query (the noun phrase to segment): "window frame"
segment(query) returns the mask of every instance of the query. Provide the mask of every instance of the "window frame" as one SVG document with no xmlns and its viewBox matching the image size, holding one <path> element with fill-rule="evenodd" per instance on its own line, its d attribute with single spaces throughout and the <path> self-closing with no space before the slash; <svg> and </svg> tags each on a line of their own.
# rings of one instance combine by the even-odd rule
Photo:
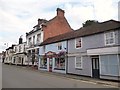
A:
<svg viewBox="0 0 120 90">
<path fill-rule="evenodd" d="M 41 33 L 40 33 L 38 34 L 37 35 L 36 42 L 38 45 L 41 41 Z"/>
<path fill-rule="evenodd" d="M 81 37 L 79 38 L 75 38 L 75 49 L 78 49 L 82 48 L 82 38 Z M 78 47 L 76 47 L 77 41 L 77 39 L 81 39 L 81 47 L 76 48 Z"/>
<path fill-rule="evenodd" d="M 111 31 L 109 32 L 105 32 L 104 35 L 104 40 L 105 46 L 112 45 L 116 44 L 115 43 L 115 31 Z M 107 38 L 107 34 L 109 34 L 112 33 L 113 34 L 113 38 L 109 37 L 110 38 Z M 108 43 L 107 45 L 106 40 L 111 40 L 109 39 L 113 39 L 113 43 Z"/>
<path fill-rule="evenodd" d="M 82 56 L 80 57 L 75 57 L 75 68 L 78 69 L 83 69 L 83 60 Z M 76 62 L 77 58 L 81 58 L 81 67 L 77 67 Z"/>
<path fill-rule="evenodd" d="M 62 50 L 62 42 L 58 42 L 60 43 L 56 43 L 58 44 L 57 47 L 57 48 L 59 51 Z M 61 48 L 60 49 L 60 47 L 61 47 Z"/>
</svg>

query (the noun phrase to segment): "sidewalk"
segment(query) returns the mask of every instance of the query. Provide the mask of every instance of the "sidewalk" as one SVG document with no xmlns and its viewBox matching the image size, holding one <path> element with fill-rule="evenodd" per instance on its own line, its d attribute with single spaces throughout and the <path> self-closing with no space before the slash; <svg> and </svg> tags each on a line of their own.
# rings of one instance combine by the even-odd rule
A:
<svg viewBox="0 0 120 90">
<path fill-rule="evenodd" d="M 49 75 L 55 75 L 60 77 L 69 78 L 67 79 L 81 80 L 85 82 L 99 84 L 108 85 L 112 87 L 119 87 L 120 89 L 120 82 L 107 80 L 97 79 L 89 77 L 82 76 L 67 74 L 65 74 L 53 72 L 44 71 L 35 69 L 35 70 L 41 73 L 43 73 Z M 30 69 L 34 69 L 35 68 L 32 68 Z M 30 67 L 29 66 L 29 68 L 30 68 Z"/>
</svg>

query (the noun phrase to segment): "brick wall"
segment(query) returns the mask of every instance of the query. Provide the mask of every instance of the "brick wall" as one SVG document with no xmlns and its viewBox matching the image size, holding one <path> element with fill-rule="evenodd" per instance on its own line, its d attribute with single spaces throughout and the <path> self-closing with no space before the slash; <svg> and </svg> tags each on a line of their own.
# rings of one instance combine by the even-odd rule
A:
<svg viewBox="0 0 120 90">
<path fill-rule="evenodd" d="M 45 40 L 50 37 L 56 36 L 62 34 L 72 31 L 72 30 L 69 24 L 64 16 L 64 11 L 58 8 L 57 9 L 57 15 L 52 19 L 48 21 L 46 25 L 43 25 L 44 36 L 42 37 L 44 37 L 43 40 Z"/>
</svg>

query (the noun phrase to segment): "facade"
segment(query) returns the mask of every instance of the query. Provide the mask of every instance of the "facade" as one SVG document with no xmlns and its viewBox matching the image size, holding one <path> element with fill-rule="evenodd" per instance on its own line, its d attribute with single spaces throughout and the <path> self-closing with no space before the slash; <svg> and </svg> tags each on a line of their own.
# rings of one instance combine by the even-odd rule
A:
<svg viewBox="0 0 120 90">
<path fill-rule="evenodd" d="M 2 53 L 0 53 L 0 62 L 4 61 L 2 59 Z"/>
<path fill-rule="evenodd" d="M 27 55 L 26 50 L 26 42 L 22 42 L 22 38 L 20 36 L 19 40 L 19 44 L 15 46 L 14 47 L 14 51 L 15 51 L 13 55 L 12 62 L 12 64 L 19 65 L 23 65 L 21 66 L 26 65 L 28 65 Z"/>
<path fill-rule="evenodd" d="M 39 65 L 38 69 L 40 70 L 44 70 L 52 72 L 66 73 L 66 68 L 67 54 L 67 41 L 63 41 L 55 42 L 53 44 L 53 42 L 56 37 L 53 37 L 46 40 L 46 41 L 41 44 L 40 49 L 40 54 L 39 52 L 40 57 L 39 61 Z M 51 41 L 52 39 L 52 43 Z M 48 43 L 49 41 L 49 45 Z"/>
<path fill-rule="evenodd" d="M 5 53 L 7 52 L 3 51 L 2 52 L 0 58 L 1 56 L 1 62 L 4 63 L 5 57 Z"/>
<path fill-rule="evenodd" d="M 40 51 L 39 56 L 40 54 L 39 64 L 39 68 L 37 69 L 51 71 L 55 72 L 56 59 L 57 55 L 60 59 L 60 56 L 58 55 L 59 51 L 57 47 L 62 44 L 57 44 L 61 42 L 62 42 L 63 47 L 65 47 L 64 51 L 66 52 L 65 67 L 65 72 L 69 74 L 73 74 L 86 76 L 94 78 L 106 79 L 115 80 L 119 80 L 120 74 L 120 36 L 119 38 L 120 30 L 120 22 L 118 21 L 110 20 L 105 22 L 81 28 L 78 30 L 77 30 L 60 35 L 50 38 L 49 38 L 42 43 L 41 43 L 40 47 Z M 62 73 L 62 70 L 58 70 L 56 71 Z"/>
<path fill-rule="evenodd" d="M 14 51 L 14 47 L 15 45 L 10 46 L 12 47 L 7 48 L 5 54 L 5 58 L 4 63 L 8 64 L 12 64 L 12 62 Z"/>
<path fill-rule="evenodd" d="M 42 41 L 43 43 L 43 32 L 42 28 L 41 28 L 43 23 L 46 23 L 46 20 L 42 19 L 38 19 L 38 24 L 32 28 L 34 29 L 28 33 L 26 33 L 27 47 L 27 54 L 28 64 L 31 65 L 37 65 L 38 60 L 39 46 L 38 46 Z"/>
<path fill-rule="evenodd" d="M 51 37 L 52 37 L 62 34 L 72 31 L 71 28 L 68 23 L 65 17 L 64 16 L 64 11 L 62 9 L 58 8 L 57 9 L 57 15 L 55 17 L 48 21 L 43 19 L 38 19 L 38 23 L 34 28 L 33 30 L 28 33 L 26 33 L 27 45 L 28 61 L 29 59 L 30 64 L 35 65 L 34 61 L 35 62 L 38 62 L 39 52 L 39 46 L 42 42 Z"/>
<path fill-rule="evenodd" d="M 81 75 L 87 76 L 95 78 L 106 79 L 115 80 L 119 80 L 120 76 L 120 36 L 119 38 L 120 30 L 120 22 L 114 21 L 115 20 L 110 20 L 96 25 L 92 25 L 87 27 L 81 28 L 81 29 L 74 32 L 75 36 L 71 34 L 74 38 L 68 40 L 68 69 L 67 73 Z M 76 34 L 78 33 L 79 35 Z"/>
</svg>

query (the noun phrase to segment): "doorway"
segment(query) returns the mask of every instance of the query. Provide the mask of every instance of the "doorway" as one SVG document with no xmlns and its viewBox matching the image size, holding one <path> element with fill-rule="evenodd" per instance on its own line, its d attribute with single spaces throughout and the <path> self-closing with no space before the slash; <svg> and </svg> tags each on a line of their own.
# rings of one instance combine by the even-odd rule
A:
<svg viewBox="0 0 120 90">
<path fill-rule="evenodd" d="M 95 78 L 99 78 L 100 77 L 99 68 L 99 56 L 95 57 L 92 57 L 92 77 Z"/>
<path fill-rule="evenodd" d="M 22 58 L 22 66 L 23 64 L 24 58 Z"/>
<path fill-rule="evenodd" d="M 53 61 L 52 63 L 52 58 L 49 58 L 49 72 L 52 72 L 52 65 Z"/>
</svg>

